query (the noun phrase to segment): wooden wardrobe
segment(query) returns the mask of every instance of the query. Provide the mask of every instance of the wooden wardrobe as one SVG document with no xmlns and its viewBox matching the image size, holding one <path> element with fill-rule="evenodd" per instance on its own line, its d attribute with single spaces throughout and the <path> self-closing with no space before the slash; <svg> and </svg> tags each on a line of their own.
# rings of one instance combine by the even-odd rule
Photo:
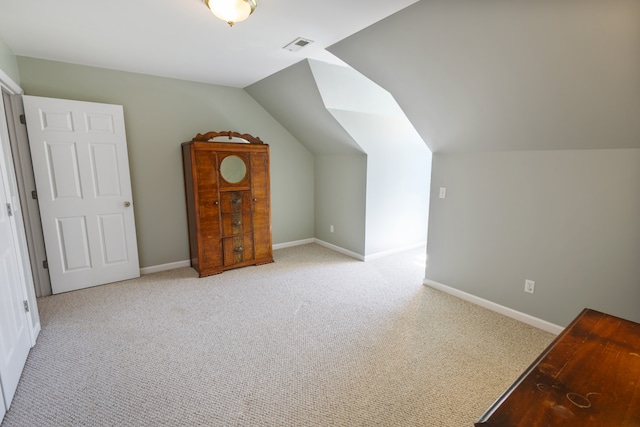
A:
<svg viewBox="0 0 640 427">
<path fill-rule="evenodd" d="M 191 266 L 198 271 L 200 277 L 216 274 L 229 269 L 273 262 L 271 226 L 269 158 L 269 146 L 256 137 L 235 132 L 209 132 L 195 136 L 192 141 L 183 143 L 182 149 L 190 248 Z M 218 142 L 221 137 L 228 141 L 241 139 L 248 142 Z"/>
</svg>

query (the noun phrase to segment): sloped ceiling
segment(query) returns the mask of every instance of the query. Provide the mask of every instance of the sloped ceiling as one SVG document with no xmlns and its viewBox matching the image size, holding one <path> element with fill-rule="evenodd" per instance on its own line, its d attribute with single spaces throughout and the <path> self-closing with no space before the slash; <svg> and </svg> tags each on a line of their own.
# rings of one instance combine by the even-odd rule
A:
<svg viewBox="0 0 640 427">
<path fill-rule="evenodd" d="M 315 155 L 364 153 L 369 154 L 392 149 L 424 143 L 390 93 L 350 67 L 309 59 L 295 64 L 244 89 L 293 135 Z"/>
<path fill-rule="evenodd" d="M 420 145 L 426 150 L 424 143 L 397 103 L 388 92 L 352 68 L 310 59 L 309 64 L 325 107 L 342 127 L 367 154 L 377 156 L 384 156 L 390 152 L 407 150 L 407 154 L 413 151 L 415 146 Z"/>
<path fill-rule="evenodd" d="M 328 50 L 391 93 L 433 152 L 624 148 L 640 148 L 640 0 L 563 0 L 523 1 L 501 0 L 431 0 L 419 2 L 331 46 Z"/>
<path fill-rule="evenodd" d="M 307 60 L 304 60 L 245 88 L 248 93 L 260 104 L 300 142 L 315 155 L 332 154 L 344 154 L 363 153 L 362 149 L 336 121 L 326 109 Z"/>
</svg>

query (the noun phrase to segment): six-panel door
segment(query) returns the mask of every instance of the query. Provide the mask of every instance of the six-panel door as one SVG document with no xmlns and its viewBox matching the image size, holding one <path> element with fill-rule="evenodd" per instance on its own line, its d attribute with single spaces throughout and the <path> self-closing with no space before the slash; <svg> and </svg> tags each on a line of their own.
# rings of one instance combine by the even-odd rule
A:
<svg viewBox="0 0 640 427">
<path fill-rule="evenodd" d="M 28 96 L 23 96 L 24 104 L 39 205 L 53 294 L 138 277 L 139 265 L 123 110 L 122 106 Z"/>
</svg>

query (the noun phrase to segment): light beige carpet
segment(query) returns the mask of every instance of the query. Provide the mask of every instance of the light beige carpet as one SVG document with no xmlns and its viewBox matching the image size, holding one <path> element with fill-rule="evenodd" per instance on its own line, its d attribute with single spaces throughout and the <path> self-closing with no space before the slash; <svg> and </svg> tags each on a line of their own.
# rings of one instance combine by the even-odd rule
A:
<svg viewBox="0 0 640 427">
<path fill-rule="evenodd" d="M 276 251 L 274 264 L 243 268 L 200 280 L 190 267 L 156 274 L 137 279 L 39 299 L 42 330 L 36 346 L 32 349 L 13 403 L 1 427 L 28 426 L 370 426 L 470 426 L 553 339 L 552 335 L 424 286 L 424 248 L 363 263 L 313 244 Z"/>
</svg>

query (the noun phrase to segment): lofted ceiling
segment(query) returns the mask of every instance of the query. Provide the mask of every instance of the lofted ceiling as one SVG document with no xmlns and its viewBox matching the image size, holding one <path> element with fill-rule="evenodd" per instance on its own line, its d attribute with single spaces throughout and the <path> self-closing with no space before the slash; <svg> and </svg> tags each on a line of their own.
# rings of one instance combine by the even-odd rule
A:
<svg viewBox="0 0 640 427">
<path fill-rule="evenodd" d="M 524 1 L 502 0 L 430 0 L 419 2 L 331 46 L 328 50 L 391 93 L 434 153 L 491 151 L 640 148 L 640 0 L 564 0 Z"/>
<path fill-rule="evenodd" d="M 200 0 L 111 0 L 107 2 L 80 0 L 0 0 L 0 37 L 13 53 L 17 55 L 186 80 L 243 88 L 306 58 L 336 63 L 342 63 L 324 49 L 329 46 L 416 2 L 418 0 L 351 0 L 347 2 L 340 0 L 258 0 L 258 7 L 250 18 L 231 27 L 215 17 Z M 300 36 L 315 42 L 296 53 L 282 48 Z"/>
<path fill-rule="evenodd" d="M 499 0 L 367 0 L 258 0 L 258 8 L 248 20 L 231 27 L 213 16 L 201 0 L 113 0 L 108 3 L 83 0 L 0 0 L 0 39 L 17 55 L 248 89 L 268 95 L 275 115 L 301 118 L 291 128 L 331 118 L 326 111 L 315 114 L 322 107 L 304 59 L 349 65 L 392 94 L 428 147 L 434 152 L 627 148 L 640 148 L 640 0 L 571 0 L 527 1 Z M 300 36 L 315 43 L 297 52 L 284 51 L 283 47 Z M 355 143 L 334 124 L 330 138 L 348 147 Z"/>
</svg>

